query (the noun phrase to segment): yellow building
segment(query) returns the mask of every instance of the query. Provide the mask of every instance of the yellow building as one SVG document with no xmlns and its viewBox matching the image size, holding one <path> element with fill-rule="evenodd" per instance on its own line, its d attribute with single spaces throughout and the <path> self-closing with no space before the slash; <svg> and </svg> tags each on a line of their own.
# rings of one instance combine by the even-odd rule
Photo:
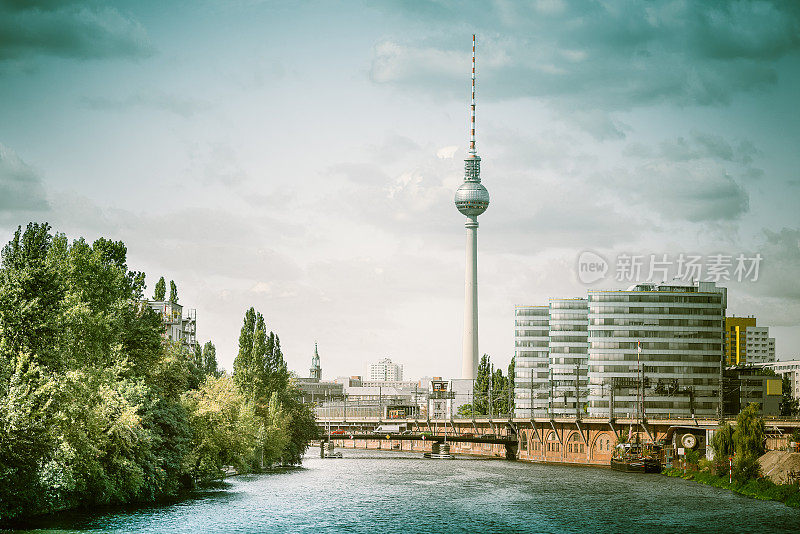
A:
<svg viewBox="0 0 800 534">
<path fill-rule="evenodd" d="M 733 316 L 725 318 L 725 352 L 727 365 L 738 365 L 747 363 L 746 348 L 747 332 L 747 328 L 756 326 L 756 317 L 737 317 Z"/>
</svg>

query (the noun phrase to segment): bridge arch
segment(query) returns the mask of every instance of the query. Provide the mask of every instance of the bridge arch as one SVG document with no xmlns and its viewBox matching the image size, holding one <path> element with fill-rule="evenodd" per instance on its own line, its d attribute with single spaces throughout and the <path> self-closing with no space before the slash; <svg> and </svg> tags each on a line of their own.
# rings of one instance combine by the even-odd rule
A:
<svg viewBox="0 0 800 534">
<path fill-rule="evenodd" d="M 546 447 L 546 452 L 560 452 L 561 446 L 560 441 L 556 433 L 552 430 L 547 434 Z"/>
<path fill-rule="evenodd" d="M 585 454 L 585 444 L 582 438 L 578 432 L 573 431 L 569 436 L 567 440 L 567 452 L 574 454 L 576 453 L 581 454 Z"/>
<path fill-rule="evenodd" d="M 604 431 L 602 432 L 598 432 L 594 437 L 591 443 L 590 455 L 590 459 L 595 459 L 599 455 L 610 456 L 615 443 L 615 438 L 609 433 Z"/>
</svg>

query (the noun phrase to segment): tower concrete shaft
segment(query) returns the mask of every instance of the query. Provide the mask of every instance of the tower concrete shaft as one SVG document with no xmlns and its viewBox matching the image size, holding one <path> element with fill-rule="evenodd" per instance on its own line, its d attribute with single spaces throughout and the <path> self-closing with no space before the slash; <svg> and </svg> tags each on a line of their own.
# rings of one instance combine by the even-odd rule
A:
<svg viewBox="0 0 800 534">
<path fill-rule="evenodd" d="M 475 99 L 475 35 L 473 36 L 470 116 L 470 141 L 468 154 L 465 160 L 465 176 L 464 181 L 456 192 L 454 201 L 457 209 L 467 218 L 465 226 L 467 231 L 466 250 L 465 295 L 464 322 L 462 357 L 462 378 L 475 380 L 479 360 L 478 337 L 477 253 L 477 234 L 478 224 L 477 217 L 487 209 L 490 201 L 488 190 L 481 184 L 480 171 L 481 157 L 477 154 L 475 138 L 476 134 L 475 123 L 476 108 Z"/>
<path fill-rule="evenodd" d="M 478 339 L 478 302 L 477 279 L 477 233 L 478 227 L 477 216 L 467 217 L 466 228 L 466 257 L 465 292 L 464 325 L 462 355 L 462 379 L 475 379 L 479 362 Z"/>
</svg>

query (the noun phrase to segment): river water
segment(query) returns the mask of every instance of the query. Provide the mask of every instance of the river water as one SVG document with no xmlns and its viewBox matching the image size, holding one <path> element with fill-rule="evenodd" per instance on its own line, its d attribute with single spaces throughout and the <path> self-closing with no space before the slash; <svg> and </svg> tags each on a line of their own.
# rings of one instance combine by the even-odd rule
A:
<svg viewBox="0 0 800 534">
<path fill-rule="evenodd" d="M 597 467 L 546 465 L 483 459 L 427 460 L 414 453 L 397 453 L 346 449 L 343 459 L 321 459 L 309 454 L 302 468 L 267 474 L 231 478 L 225 488 L 197 493 L 193 498 L 174 504 L 92 512 L 73 512 L 36 520 L 26 532 L 196 533 L 289 533 L 526 532 L 536 533 L 701 532 L 800 532 L 800 510 L 789 508 L 780 503 L 754 500 L 712 487 L 658 475 L 621 473 Z"/>
</svg>

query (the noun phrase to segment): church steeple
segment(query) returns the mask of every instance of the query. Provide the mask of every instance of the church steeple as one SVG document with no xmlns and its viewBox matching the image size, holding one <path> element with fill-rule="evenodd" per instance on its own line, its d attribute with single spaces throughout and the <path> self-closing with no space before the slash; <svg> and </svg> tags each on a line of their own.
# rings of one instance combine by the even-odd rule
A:
<svg viewBox="0 0 800 534">
<path fill-rule="evenodd" d="M 310 378 L 315 379 L 318 381 L 321 380 L 321 374 L 320 357 L 318 351 L 317 343 L 315 340 L 315 347 L 314 354 L 312 358 L 312 364 L 310 370 Z"/>
</svg>

